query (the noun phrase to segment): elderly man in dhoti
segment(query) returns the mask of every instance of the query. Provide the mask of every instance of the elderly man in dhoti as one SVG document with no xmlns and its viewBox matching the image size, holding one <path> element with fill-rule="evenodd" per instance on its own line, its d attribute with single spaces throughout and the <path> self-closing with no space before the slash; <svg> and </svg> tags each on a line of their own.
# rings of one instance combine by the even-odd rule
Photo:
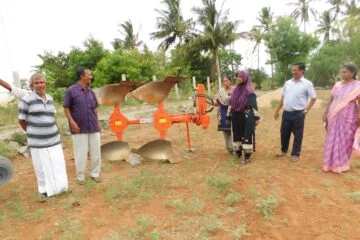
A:
<svg viewBox="0 0 360 240">
<path fill-rule="evenodd" d="M 46 93 L 46 85 L 44 76 L 36 73 L 30 77 L 30 84 L 33 89 L 33 92 L 23 97 L 19 104 L 19 123 L 27 135 L 28 146 L 30 147 L 31 155 L 37 179 L 39 195 L 39 201 L 46 201 L 47 197 L 53 196 L 68 191 L 68 184 L 65 161 L 61 143 L 59 131 L 56 124 L 54 115 L 55 109 L 53 98 Z"/>
</svg>

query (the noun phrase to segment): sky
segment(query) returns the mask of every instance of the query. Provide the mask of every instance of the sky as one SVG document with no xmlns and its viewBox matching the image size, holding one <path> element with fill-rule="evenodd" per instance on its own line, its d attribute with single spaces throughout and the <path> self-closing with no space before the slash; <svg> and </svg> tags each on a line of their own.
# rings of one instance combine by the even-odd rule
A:
<svg viewBox="0 0 360 240">
<path fill-rule="evenodd" d="M 81 46 L 84 40 L 91 35 L 104 43 L 105 47 L 111 49 L 110 42 L 115 38 L 121 38 L 118 24 L 131 19 L 136 31 L 140 33 L 139 38 L 146 43 L 151 50 L 156 50 L 160 40 L 151 40 L 149 34 L 156 31 L 156 20 L 157 14 L 154 9 L 162 9 L 161 0 L 39 0 L 0 0 L 0 78 L 7 79 L 12 79 L 11 71 L 18 71 L 21 78 L 29 78 L 34 66 L 42 63 L 37 55 L 47 51 L 62 51 L 69 52 L 73 46 Z M 225 0 L 224 8 L 230 10 L 229 15 L 230 20 L 241 20 L 238 31 L 249 31 L 257 22 L 256 18 L 261 8 L 270 6 L 275 16 L 289 15 L 294 7 L 286 4 L 295 0 L 254 0 L 250 1 L 240 0 Z M 243 55 L 243 68 L 257 67 L 257 54 L 251 54 L 255 43 L 242 40 L 238 40 L 234 45 L 236 51 Z M 181 0 L 182 12 L 185 18 L 196 18 L 192 11 L 192 7 L 202 5 L 200 0 Z M 262 45 L 260 53 L 260 65 L 268 69 L 265 63 L 268 57 L 265 52 L 265 47 Z M 320 12 L 328 7 L 321 1 L 316 1 L 314 7 Z M 316 29 L 317 24 L 313 19 L 307 28 L 311 31 Z M 219 7 L 223 0 L 218 0 Z"/>
</svg>

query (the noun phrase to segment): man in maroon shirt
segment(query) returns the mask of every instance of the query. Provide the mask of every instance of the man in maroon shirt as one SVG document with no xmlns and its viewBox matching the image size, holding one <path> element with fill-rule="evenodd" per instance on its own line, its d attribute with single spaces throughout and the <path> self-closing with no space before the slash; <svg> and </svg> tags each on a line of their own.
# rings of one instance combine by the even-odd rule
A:
<svg viewBox="0 0 360 240">
<path fill-rule="evenodd" d="M 100 139 L 100 127 L 96 108 L 99 106 L 94 93 L 89 86 L 92 80 L 92 74 L 90 69 L 84 68 L 79 68 L 77 71 L 78 83 L 71 86 L 66 90 L 65 94 L 63 107 L 64 107 L 65 114 L 68 119 L 72 135 L 74 156 L 76 167 L 76 177 L 79 184 L 82 185 L 85 183 L 85 172 L 88 153 L 90 151 L 91 165 L 90 176 L 96 182 L 101 182 L 100 174 L 101 166 Z"/>
</svg>

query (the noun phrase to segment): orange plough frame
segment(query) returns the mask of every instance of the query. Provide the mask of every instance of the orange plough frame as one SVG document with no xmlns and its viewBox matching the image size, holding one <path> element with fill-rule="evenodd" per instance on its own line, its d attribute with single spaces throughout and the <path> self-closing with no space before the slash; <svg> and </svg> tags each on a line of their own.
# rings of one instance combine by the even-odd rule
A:
<svg viewBox="0 0 360 240">
<path fill-rule="evenodd" d="M 110 117 L 110 127 L 112 131 L 116 134 L 118 141 L 122 141 L 122 135 L 126 128 L 131 124 L 138 124 L 153 123 L 154 128 L 158 131 L 161 139 L 165 140 L 167 131 L 173 124 L 182 123 L 186 123 L 186 128 L 188 148 L 191 151 L 192 148 L 190 139 L 189 124 L 192 123 L 202 127 L 204 129 L 208 128 L 210 121 L 210 116 L 206 113 L 208 113 L 207 106 L 208 103 L 205 94 L 206 90 L 204 84 L 197 84 L 195 91 L 195 100 L 194 113 L 179 114 L 173 115 L 170 114 L 165 110 L 163 102 L 158 103 L 157 111 L 154 114 L 152 119 L 139 119 L 129 120 L 121 113 L 119 105 L 115 105 L 112 113 Z"/>
</svg>

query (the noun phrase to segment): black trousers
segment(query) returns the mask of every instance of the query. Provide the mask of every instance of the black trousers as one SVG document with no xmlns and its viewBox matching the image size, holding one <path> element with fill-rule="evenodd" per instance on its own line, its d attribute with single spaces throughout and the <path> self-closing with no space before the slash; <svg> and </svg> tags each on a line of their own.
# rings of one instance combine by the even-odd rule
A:
<svg viewBox="0 0 360 240">
<path fill-rule="evenodd" d="M 293 134 L 294 138 L 293 147 L 291 155 L 294 156 L 300 156 L 304 131 L 305 115 L 304 111 L 300 111 L 296 111 L 290 112 L 285 111 L 283 112 L 281 128 L 281 151 L 285 153 L 289 152 L 288 151 L 291 134 Z"/>
</svg>

